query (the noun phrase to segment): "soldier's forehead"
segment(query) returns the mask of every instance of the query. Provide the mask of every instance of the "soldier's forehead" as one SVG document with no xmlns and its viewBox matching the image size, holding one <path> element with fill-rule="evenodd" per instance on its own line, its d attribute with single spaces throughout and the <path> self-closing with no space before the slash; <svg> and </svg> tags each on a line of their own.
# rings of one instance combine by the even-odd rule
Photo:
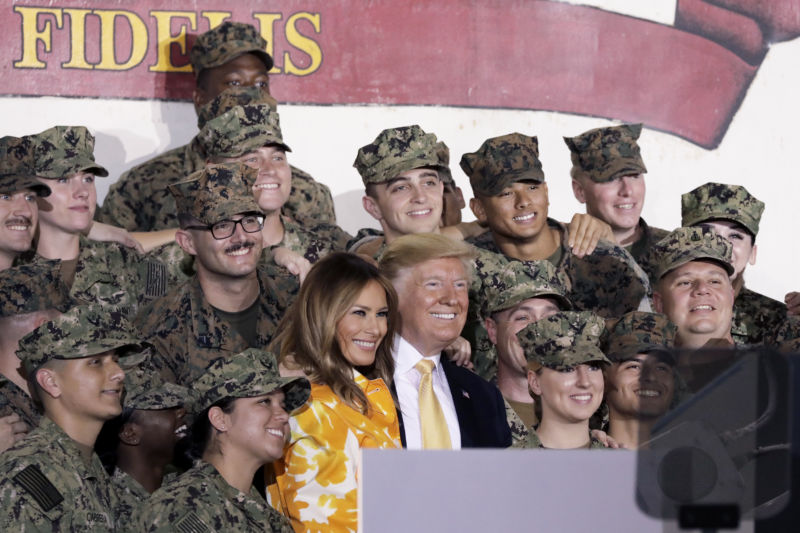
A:
<svg viewBox="0 0 800 533">
<path fill-rule="evenodd" d="M 695 259 L 670 271 L 666 276 L 676 277 L 683 276 L 689 276 L 703 274 L 719 274 L 728 279 L 727 271 L 716 261 L 709 259 Z"/>
</svg>

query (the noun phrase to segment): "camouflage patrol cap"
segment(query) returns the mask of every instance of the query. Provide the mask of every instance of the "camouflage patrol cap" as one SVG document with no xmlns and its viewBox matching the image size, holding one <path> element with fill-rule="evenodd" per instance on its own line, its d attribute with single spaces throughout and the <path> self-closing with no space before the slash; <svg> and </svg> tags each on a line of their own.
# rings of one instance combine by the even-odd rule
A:
<svg viewBox="0 0 800 533">
<path fill-rule="evenodd" d="M 634 311 L 626 314 L 619 318 L 607 319 L 606 324 L 606 332 L 603 338 L 606 353 L 610 360 L 618 362 L 627 360 L 640 353 L 661 352 L 670 353 L 669 351 L 674 345 L 674 341 L 677 330 L 677 326 L 670 321 L 664 314 Z M 671 355 L 667 360 L 672 364 L 676 363 Z"/>
<path fill-rule="evenodd" d="M 256 180 L 257 171 L 241 163 L 235 162 L 210 165 L 190 175 L 187 180 L 168 186 L 168 189 L 175 199 L 178 213 L 187 214 L 208 225 L 227 219 L 234 215 L 244 213 L 264 213 L 254 199 L 252 187 Z"/>
<path fill-rule="evenodd" d="M 449 150 L 443 142 L 438 142 L 435 135 L 426 133 L 417 125 L 386 129 L 381 132 L 373 142 L 360 148 L 353 166 L 357 169 L 365 185 L 382 183 L 394 178 L 403 172 L 424 167 L 432 167 L 440 173 L 449 173 Z"/>
<path fill-rule="evenodd" d="M 585 172 L 592 181 L 600 183 L 611 181 L 614 177 L 646 173 L 647 170 L 642 159 L 637 141 L 641 132 L 642 124 L 623 124 L 623 125 L 593 129 L 571 138 L 563 137 L 570 150 L 573 165 Z"/>
<path fill-rule="evenodd" d="M 538 139 L 518 133 L 513 133 L 506 135 L 487 139 L 476 152 L 463 154 L 460 165 L 469 178 L 474 195 L 493 196 L 499 193 L 505 188 L 516 182 L 528 180 L 542 184 L 545 180 L 539 156 Z"/>
<path fill-rule="evenodd" d="M 755 237 L 758 233 L 760 220 L 765 204 L 750 194 L 745 187 L 737 185 L 731 185 L 709 182 L 687 193 L 683 194 L 681 198 L 682 210 L 682 226 L 694 226 L 702 222 L 710 220 L 728 220 L 740 224 Z"/>
<path fill-rule="evenodd" d="M 158 410 L 180 407 L 188 402 L 190 393 L 187 388 L 165 381 L 156 373 L 142 367 L 136 367 L 125 371 L 125 394 L 122 407 L 140 410 Z"/>
<path fill-rule="evenodd" d="M 9 194 L 26 189 L 32 190 L 40 197 L 46 197 L 51 193 L 50 188 L 35 177 L 31 139 L 8 136 L 0 138 L 0 194 Z"/>
<path fill-rule="evenodd" d="M 51 309 L 55 309 L 62 312 L 66 311 L 77 303 L 69 294 L 69 289 L 64 283 L 60 275 L 61 261 L 42 260 L 37 262 L 13 267 L 0 271 L 0 316 L 5 317 Z"/>
<path fill-rule="evenodd" d="M 281 377 L 275 357 L 271 352 L 251 348 L 229 358 L 219 358 L 212 362 L 203 374 L 193 384 L 194 400 L 192 404 L 192 413 L 200 413 L 220 400 L 230 397 L 238 398 L 260 396 L 281 389 L 285 395 L 285 410 L 290 413 L 305 404 L 310 394 L 310 383 L 305 377 Z"/>
<path fill-rule="evenodd" d="M 610 363 L 600 348 L 600 338 L 603 332 L 604 322 L 602 318 L 589 312 L 578 312 L 564 311 L 529 324 L 517 334 L 521 346 L 532 370 L 542 366 L 556 370 L 560 370 L 595 361 L 606 363 Z"/>
<path fill-rule="evenodd" d="M 132 349 L 138 356 L 142 345 L 135 335 L 133 329 L 121 311 L 98 305 L 74 306 L 61 316 L 40 326 L 20 340 L 16 354 L 20 359 L 29 377 L 34 370 L 52 359 L 75 359 L 84 358 L 110 351 L 125 348 Z M 126 356 L 133 354 L 127 351 L 117 355 Z"/>
<path fill-rule="evenodd" d="M 670 233 L 655 245 L 656 266 L 655 271 L 655 279 L 659 280 L 669 272 L 687 263 L 697 260 L 710 260 L 720 264 L 730 276 L 734 273 L 734 268 L 731 260 L 732 246 L 728 240 L 716 234 L 713 230 L 700 227 L 681 227 Z"/>
<path fill-rule="evenodd" d="M 238 86 L 228 88 L 204 105 L 197 111 L 198 117 L 198 128 L 202 129 L 206 123 L 215 118 L 238 106 L 264 104 L 270 106 L 273 110 L 277 108 L 277 102 L 264 88 L 255 86 Z"/>
<path fill-rule="evenodd" d="M 265 103 L 253 105 L 237 106 L 208 122 L 199 133 L 197 137 L 202 148 L 209 157 L 238 157 L 268 145 L 277 145 L 287 152 L 292 150 L 283 142 L 278 113 Z"/>
<path fill-rule="evenodd" d="M 483 313 L 484 319 L 495 313 L 510 308 L 527 299 L 539 297 L 548 297 L 556 299 L 561 310 L 568 310 L 573 307 L 566 295 L 564 284 L 560 278 L 554 265 L 547 260 L 523 262 L 517 261 L 511 261 L 493 276 L 486 289 Z"/>
<path fill-rule="evenodd" d="M 82 126 L 55 126 L 35 135 L 27 136 L 32 145 L 34 171 L 36 176 L 49 179 L 59 179 L 78 172 L 88 172 L 98 176 L 104 177 L 108 176 L 108 171 L 94 161 L 94 152 L 95 139 L 88 129 Z"/>
<path fill-rule="evenodd" d="M 198 36 L 190 50 L 190 60 L 196 77 L 204 69 L 220 66 L 245 53 L 252 53 L 258 56 L 263 62 L 268 72 L 273 66 L 273 58 L 266 52 L 267 42 L 253 25 L 239 22 L 226 21 L 214 28 Z"/>
</svg>

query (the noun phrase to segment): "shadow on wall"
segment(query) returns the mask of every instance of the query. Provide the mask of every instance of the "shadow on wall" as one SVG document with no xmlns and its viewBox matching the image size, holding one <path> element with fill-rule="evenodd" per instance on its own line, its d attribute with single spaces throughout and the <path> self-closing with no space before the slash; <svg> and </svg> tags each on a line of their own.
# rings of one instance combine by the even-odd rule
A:
<svg viewBox="0 0 800 533">
<path fill-rule="evenodd" d="M 337 224 L 351 235 L 355 235 L 359 229 L 368 227 L 378 229 L 380 229 L 380 224 L 366 212 L 362 205 L 363 189 L 359 190 L 351 190 L 334 196 L 334 201 L 337 220 Z"/>
</svg>

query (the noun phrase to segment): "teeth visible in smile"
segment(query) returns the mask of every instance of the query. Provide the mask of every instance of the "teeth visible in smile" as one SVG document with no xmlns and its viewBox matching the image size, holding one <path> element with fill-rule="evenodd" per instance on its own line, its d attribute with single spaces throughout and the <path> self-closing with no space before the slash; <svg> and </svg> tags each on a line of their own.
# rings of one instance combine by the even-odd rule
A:
<svg viewBox="0 0 800 533">
<path fill-rule="evenodd" d="M 263 184 L 259 184 L 254 187 L 257 189 L 277 189 L 279 188 L 279 184 L 275 183 L 267 183 Z"/>
<path fill-rule="evenodd" d="M 638 390 L 637 395 L 645 397 L 658 397 L 662 394 L 660 392 L 652 390 Z"/>
<path fill-rule="evenodd" d="M 267 431 L 267 432 L 280 438 L 283 438 L 284 436 L 283 431 L 275 429 L 268 428 Z"/>
<path fill-rule="evenodd" d="M 527 221 L 532 219 L 536 217 L 535 213 L 531 213 L 531 214 L 522 215 L 513 217 L 514 222 L 515 221 Z"/>
<path fill-rule="evenodd" d="M 242 248 L 228 253 L 228 255 L 239 256 L 245 255 L 249 252 L 249 248 Z"/>
<path fill-rule="evenodd" d="M 376 342 L 371 342 L 359 340 L 353 340 L 353 343 L 360 347 L 367 349 L 372 349 L 376 346 Z"/>
<path fill-rule="evenodd" d="M 186 432 L 188 428 L 186 424 L 184 424 L 175 429 L 174 434 L 178 435 L 182 435 Z"/>
<path fill-rule="evenodd" d="M 576 395 L 570 396 L 574 399 L 578 401 L 587 401 L 591 400 L 592 396 L 591 394 L 582 394 L 580 395 Z"/>
<path fill-rule="evenodd" d="M 694 311 L 703 310 L 707 310 L 709 311 L 713 309 L 712 306 L 708 305 L 700 305 L 693 308 L 691 309 Z"/>
<path fill-rule="evenodd" d="M 431 315 L 435 318 L 449 320 L 451 320 L 455 318 L 455 313 L 431 313 Z"/>
<path fill-rule="evenodd" d="M 421 210 L 413 211 L 406 213 L 410 216 L 417 216 L 426 215 L 430 213 L 432 211 L 429 209 L 424 209 L 426 210 Z"/>
<path fill-rule="evenodd" d="M 622 204 L 615 206 L 619 209 L 632 209 L 634 205 L 635 204 L 629 203 L 627 204 Z"/>
<path fill-rule="evenodd" d="M 19 231 L 25 231 L 30 227 L 26 225 L 11 225 L 6 227 L 10 228 L 8 229 Z"/>
</svg>

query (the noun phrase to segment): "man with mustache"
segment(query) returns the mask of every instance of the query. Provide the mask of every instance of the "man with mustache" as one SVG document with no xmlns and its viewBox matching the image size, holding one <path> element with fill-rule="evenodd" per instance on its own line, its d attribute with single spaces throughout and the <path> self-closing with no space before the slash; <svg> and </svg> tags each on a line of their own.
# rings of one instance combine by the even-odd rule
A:
<svg viewBox="0 0 800 533">
<path fill-rule="evenodd" d="M 253 196 L 252 187 L 256 180 L 257 171 L 241 163 L 226 163 L 209 166 L 191 175 L 188 180 L 169 186 L 176 203 L 180 227 L 176 235 L 177 242 L 186 253 L 194 256 L 195 273 L 190 279 L 144 309 L 136 319 L 144 338 L 156 347 L 153 362 L 165 379 L 186 386 L 191 384 L 213 360 L 238 353 L 248 348 L 267 348 L 279 319 L 288 306 L 287 297 L 258 265 L 263 247 L 261 233 L 264 214 Z"/>
</svg>

